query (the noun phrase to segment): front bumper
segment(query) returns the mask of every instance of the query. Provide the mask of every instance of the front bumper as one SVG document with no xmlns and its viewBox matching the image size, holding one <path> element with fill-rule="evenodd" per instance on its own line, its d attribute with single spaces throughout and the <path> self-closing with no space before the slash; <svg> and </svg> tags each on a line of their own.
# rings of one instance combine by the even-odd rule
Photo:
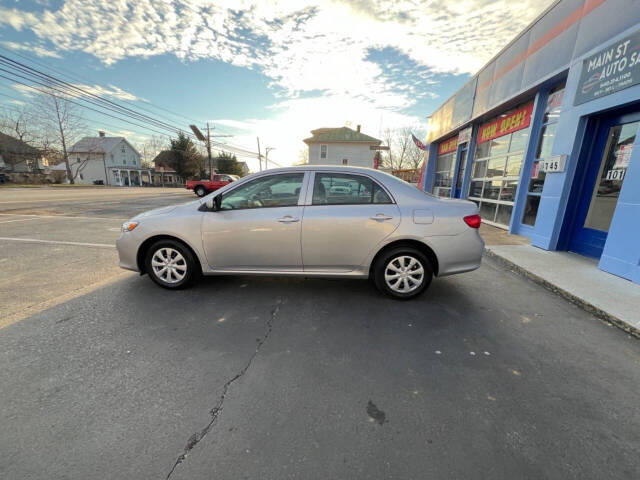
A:
<svg viewBox="0 0 640 480">
<path fill-rule="evenodd" d="M 139 270 L 137 262 L 137 253 L 141 242 L 136 238 L 135 231 L 123 233 L 121 234 L 116 241 L 116 247 L 119 257 L 119 266 L 124 269 L 138 272 Z"/>
</svg>

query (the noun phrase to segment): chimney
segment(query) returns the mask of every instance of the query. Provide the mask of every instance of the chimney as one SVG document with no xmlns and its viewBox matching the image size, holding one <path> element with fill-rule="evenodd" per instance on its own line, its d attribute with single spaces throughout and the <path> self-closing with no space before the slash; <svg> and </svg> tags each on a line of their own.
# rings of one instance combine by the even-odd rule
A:
<svg viewBox="0 0 640 480">
<path fill-rule="evenodd" d="M 98 131 L 99 137 L 105 137 L 105 131 Z"/>
<path fill-rule="evenodd" d="M 361 125 L 357 125 L 357 130 L 356 130 L 359 134 L 361 130 Z"/>
</svg>

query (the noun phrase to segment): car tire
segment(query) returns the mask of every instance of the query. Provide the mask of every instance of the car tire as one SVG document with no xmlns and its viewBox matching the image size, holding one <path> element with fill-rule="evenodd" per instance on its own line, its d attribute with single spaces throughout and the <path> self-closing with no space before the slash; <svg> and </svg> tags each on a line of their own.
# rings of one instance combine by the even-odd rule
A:
<svg viewBox="0 0 640 480">
<path fill-rule="evenodd" d="M 183 243 L 173 240 L 162 240 L 153 244 L 147 251 L 145 258 L 145 264 L 146 272 L 153 281 L 161 287 L 174 290 L 184 288 L 191 285 L 200 275 L 200 271 L 199 266 L 190 250 Z"/>
<path fill-rule="evenodd" d="M 204 197 L 207 193 L 206 189 L 202 186 L 201 185 L 196 187 L 195 187 L 194 191 L 197 196 L 200 197 Z"/>
<path fill-rule="evenodd" d="M 429 286 L 433 277 L 433 270 L 430 262 L 422 252 L 412 247 L 398 247 L 385 252 L 377 259 L 373 269 L 373 279 L 376 286 L 381 292 L 390 297 L 400 300 L 407 300 L 422 294 Z"/>
</svg>

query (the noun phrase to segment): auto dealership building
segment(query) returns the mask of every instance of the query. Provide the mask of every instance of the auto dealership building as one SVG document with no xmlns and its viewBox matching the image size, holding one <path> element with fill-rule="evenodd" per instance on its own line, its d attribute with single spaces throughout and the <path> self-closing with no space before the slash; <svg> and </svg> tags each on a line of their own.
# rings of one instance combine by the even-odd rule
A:
<svg viewBox="0 0 640 480">
<path fill-rule="evenodd" d="M 425 190 L 444 197 L 467 198 L 477 203 L 484 222 L 530 238 L 532 245 L 547 250 L 567 250 L 598 259 L 600 269 L 640 284 L 640 6 L 636 0 L 561 0 L 555 2 L 429 117 L 427 162 L 423 181 Z"/>
</svg>

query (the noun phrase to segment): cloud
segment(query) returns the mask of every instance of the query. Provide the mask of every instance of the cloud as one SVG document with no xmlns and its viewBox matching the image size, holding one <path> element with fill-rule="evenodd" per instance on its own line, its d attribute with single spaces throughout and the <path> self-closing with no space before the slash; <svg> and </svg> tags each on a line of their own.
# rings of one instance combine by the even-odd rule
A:
<svg viewBox="0 0 640 480">
<path fill-rule="evenodd" d="M 373 102 L 380 108 L 401 110 L 415 103 L 415 93 L 434 96 L 433 77 L 440 73 L 466 74 L 474 72 L 535 17 L 550 0 L 493 1 L 479 0 L 422 2 L 418 0 L 353 0 L 340 2 L 332 0 L 173 0 L 141 0 L 131 4 L 106 0 L 65 0 L 60 8 L 36 13 L 0 7 L 0 22 L 19 30 L 29 29 L 41 39 L 49 41 L 59 50 L 80 50 L 93 55 L 109 66 L 126 57 L 147 57 L 170 53 L 186 61 L 211 58 L 242 67 L 261 70 L 284 97 L 294 98 L 314 90 L 326 91 L 328 95 L 345 95 Z M 371 58 L 371 51 L 390 49 L 406 59 L 413 70 L 389 69 L 384 60 Z"/>
<path fill-rule="evenodd" d="M 39 57 L 62 58 L 62 57 L 58 52 L 50 50 L 42 46 L 31 43 L 21 43 L 6 41 L 0 43 L 2 45 L 9 49 L 17 51 L 26 51 L 30 53 L 34 54 Z"/>
<path fill-rule="evenodd" d="M 113 65 L 126 58 L 172 55 L 186 62 L 211 59 L 260 72 L 266 76 L 278 101 L 267 110 L 267 118 L 219 119 L 214 121 L 238 133 L 231 141 L 255 152 L 255 134 L 277 148 L 271 155 L 280 164 L 290 164 L 298 161 L 298 151 L 306 146 L 301 141 L 313 128 L 344 125 L 346 121 L 361 125 L 365 133 L 378 137 L 380 129 L 422 124 L 421 119 L 406 113 L 422 99 L 437 98 L 442 75 L 467 75 L 475 72 L 553 0 L 430 0 L 172 0 L 139 0 L 135 2 L 115 2 L 111 0 L 63 0 L 61 7 L 36 13 L 0 6 L 0 24 L 18 30 L 29 30 L 42 41 L 50 42 L 57 52 L 80 51 L 93 55 L 106 65 Z M 135 96 L 112 85 L 108 87 L 90 86 L 98 95 L 133 101 Z M 251 162 L 251 167 L 256 170 L 258 162 Z"/>
<path fill-rule="evenodd" d="M 269 156 L 277 163 L 284 166 L 299 162 L 299 151 L 307 148 L 302 139 L 309 137 L 312 129 L 323 127 L 342 127 L 348 121 L 353 129 L 360 123 L 363 133 L 379 138 L 385 128 L 394 129 L 414 125 L 424 124 L 419 117 L 398 112 L 381 110 L 369 101 L 343 96 L 324 97 L 296 98 L 283 100 L 272 106 L 270 117 L 262 119 L 249 119 L 238 121 L 226 119 L 212 119 L 213 123 L 227 126 L 234 129 L 235 136 L 227 141 L 252 151 L 256 151 L 256 136 L 260 136 L 262 151 L 266 147 L 277 147 Z M 258 160 L 249 160 L 249 166 L 255 172 L 258 168 Z"/>
</svg>

